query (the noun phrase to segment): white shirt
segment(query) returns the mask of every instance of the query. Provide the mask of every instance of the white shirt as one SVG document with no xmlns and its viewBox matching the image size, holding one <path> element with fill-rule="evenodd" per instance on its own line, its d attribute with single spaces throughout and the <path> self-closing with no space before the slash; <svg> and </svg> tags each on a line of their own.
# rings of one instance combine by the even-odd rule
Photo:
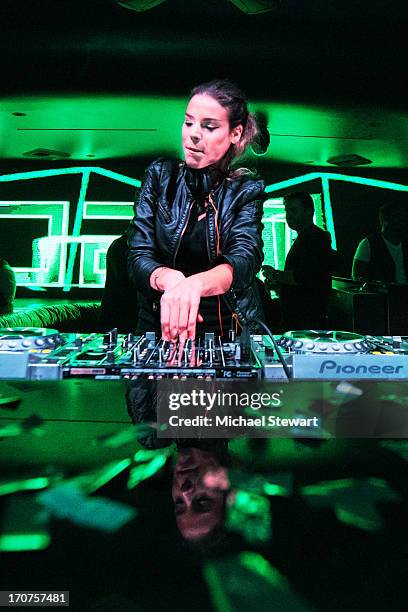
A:
<svg viewBox="0 0 408 612">
<path fill-rule="evenodd" d="M 397 283 L 406 284 L 407 280 L 405 272 L 402 245 L 402 243 L 395 245 L 383 236 L 381 236 L 395 264 L 395 279 Z M 369 264 L 371 256 L 371 250 L 369 240 L 365 237 L 358 245 L 354 258 Z"/>
</svg>

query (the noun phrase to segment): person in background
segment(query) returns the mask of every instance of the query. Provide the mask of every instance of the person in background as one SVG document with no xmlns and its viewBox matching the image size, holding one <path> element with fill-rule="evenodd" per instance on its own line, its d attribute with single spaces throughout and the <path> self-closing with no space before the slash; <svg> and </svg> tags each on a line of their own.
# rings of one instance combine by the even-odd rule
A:
<svg viewBox="0 0 408 612">
<path fill-rule="evenodd" d="M 391 203 L 380 206 L 379 213 L 380 231 L 365 237 L 359 244 L 354 256 L 352 271 L 352 278 L 356 280 L 371 280 L 407 284 L 408 280 L 408 242 L 407 238 L 408 220 L 408 207 Z"/>
<path fill-rule="evenodd" d="M 0 315 L 9 314 L 13 312 L 13 303 L 16 291 L 16 277 L 13 270 L 5 259 L 0 256 Z"/>
<path fill-rule="evenodd" d="M 314 210 L 314 203 L 311 195 L 305 192 L 296 192 L 285 197 L 284 202 L 287 225 L 298 234 L 287 255 L 283 271 L 277 270 L 271 266 L 265 265 L 262 269 L 266 279 L 266 285 L 269 290 L 274 289 L 278 292 L 281 314 L 281 326 L 284 331 L 292 330 L 327 329 L 328 306 L 331 289 L 332 252 L 330 234 L 313 224 Z"/>
<path fill-rule="evenodd" d="M 130 333 L 136 330 L 138 318 L 138 304 L 137 293 L 129 278 L 127 268 L 127 257 L 128 253 L 127 240 L 127 234 L 126 232 L 111 243 L 107 251 L 106 258 L 106 278 L 104 290 L 101 301 L 99 320 L 99 328 L 104 331 L 114 328 L 118 328 L 119 333 Z"/>
</svg>

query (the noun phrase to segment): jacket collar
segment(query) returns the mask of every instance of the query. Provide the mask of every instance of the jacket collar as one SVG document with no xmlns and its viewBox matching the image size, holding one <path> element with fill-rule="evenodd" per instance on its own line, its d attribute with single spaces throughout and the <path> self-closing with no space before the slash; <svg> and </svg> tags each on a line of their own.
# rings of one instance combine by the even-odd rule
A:
<svg viewBox="0 0 408 612">
<path fill-rule="evenodd" d="M 203 199 L 211 192 L 220 186 L 220 185 L 227 176 L 226 172 L 217 166 L 211 166 L 201 169 L 195 169 L 188 167 L 184 162 L 186 184 L 195 200 Z"/>
</svg>

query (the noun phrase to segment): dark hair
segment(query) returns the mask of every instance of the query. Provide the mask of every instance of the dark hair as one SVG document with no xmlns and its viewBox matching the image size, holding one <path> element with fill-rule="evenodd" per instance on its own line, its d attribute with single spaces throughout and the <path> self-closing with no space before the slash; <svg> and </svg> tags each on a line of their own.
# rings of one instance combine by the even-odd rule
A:
<svg viewBox="0 0 408 612">
<path fill-rule="evenodd" d="M 314 204 L 312 196 L 308 192 L 295 192 L 284 196 L 284 202 L 292 201 L 294 200 L 299 201 L 302 205 L 304 210 L 314 211 Z"/>
<path fill-rule="evenodd" d="M 212 97 L 222 106 L 228 110 L 230 128 L 231 130 L 239 125 L 243 125 L 243 131 L 239 143 L 231 145 L 228 154 L 228 164 L 243 155 L 258 134 L 258 130 L 255 117 L 253 113 L 249 112 L 245 95 L 235 84 L 227 80 L 213 80 L 194 87 L 190 95 L 190 99 L 196 95 L 207 95 Z"/>
</svg>

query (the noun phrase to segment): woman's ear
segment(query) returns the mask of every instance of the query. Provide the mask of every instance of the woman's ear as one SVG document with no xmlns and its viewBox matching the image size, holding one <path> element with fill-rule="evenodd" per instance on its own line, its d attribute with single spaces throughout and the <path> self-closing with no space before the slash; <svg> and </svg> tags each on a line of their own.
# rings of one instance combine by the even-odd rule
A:
<svg viewBox="0 0 408 612">
<path fill-rule="evenodd" d="M 236 144 L 240 141 L 243 131 L 243 126 L 241 125 L 237 125 L 231 132 L 231 142 L 232 144 Z"/>
</svg>

